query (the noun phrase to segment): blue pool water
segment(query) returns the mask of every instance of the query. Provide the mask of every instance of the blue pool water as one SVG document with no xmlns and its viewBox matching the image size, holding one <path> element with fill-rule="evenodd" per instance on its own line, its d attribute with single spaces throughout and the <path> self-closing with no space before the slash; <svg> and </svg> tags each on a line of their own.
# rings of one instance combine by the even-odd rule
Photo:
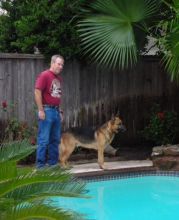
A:
<svg viewBox="0 0 179 220">
<path fill-rule="evenodd" d="M 171 176 L 144 176 L 142 177 L 138 177 L 122 179 L 111 180 L 92 182 L 87 183 L 87 188 L 89 191 L 89 195 L 93 197 L 89 199 L 63 198 L 55 198 L 55 203 L 61 207 L 69 209 L 76 211 L 80 213 L 87 214 L 87 219 L 106 220 L 170 220 L 179 219 L 179 177 Z"/>
</svg>

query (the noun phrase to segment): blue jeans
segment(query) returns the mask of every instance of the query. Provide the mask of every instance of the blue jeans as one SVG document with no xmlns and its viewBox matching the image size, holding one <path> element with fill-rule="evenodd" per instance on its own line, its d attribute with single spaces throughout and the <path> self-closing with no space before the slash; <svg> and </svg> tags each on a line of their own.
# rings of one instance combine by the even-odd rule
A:
<svg viewBox="0 0 179 220">
<path fill-rule="evenodd" d="M 59 152 L 58 147 L 60 142 L 61 132 L 61 121 L 59 112 L 57 109 L 48 107 L 44 107 L 45 115 L 45 120 L 38 119 L 38 128 L 37 145 L 36 164 L 37 168 L 41 168 L 45 166 L 46 162 L 49 166 L 56 165 L 58 162 L 59 156 Z"/>
</svg>

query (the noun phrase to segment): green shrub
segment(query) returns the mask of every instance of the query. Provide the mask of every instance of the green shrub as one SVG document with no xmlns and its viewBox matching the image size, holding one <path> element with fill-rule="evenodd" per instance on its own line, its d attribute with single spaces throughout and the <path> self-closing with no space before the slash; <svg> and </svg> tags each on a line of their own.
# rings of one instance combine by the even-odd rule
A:
<svg viewBox="0 0 179 220">
<path fill-rule="evenodd" d="M 179 123 L 177 113 L 174 111 L 158 111 L 158 108 L 153 108 L 150 118 L 149 123 L 144 129 L 142 132 L 143 137 L 147 140 L 153 141 L 156 144 L 162 145 L 163 144 L 172 144 L 176 142 L 179 131 Z"/>
</svg>

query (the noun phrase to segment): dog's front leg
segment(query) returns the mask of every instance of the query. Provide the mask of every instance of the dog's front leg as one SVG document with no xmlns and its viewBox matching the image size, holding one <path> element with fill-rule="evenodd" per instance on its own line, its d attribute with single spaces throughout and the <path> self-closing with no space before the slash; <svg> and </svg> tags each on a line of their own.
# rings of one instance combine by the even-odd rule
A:
<svg viewBox="0 0 179 220">
<path fill-rule="evenodd" d="M 98 162 L 99 166 L 101 169 L 105 169 L 104 164 L 104 145 L 102 145 L 98 144 Z"/>
</svg>

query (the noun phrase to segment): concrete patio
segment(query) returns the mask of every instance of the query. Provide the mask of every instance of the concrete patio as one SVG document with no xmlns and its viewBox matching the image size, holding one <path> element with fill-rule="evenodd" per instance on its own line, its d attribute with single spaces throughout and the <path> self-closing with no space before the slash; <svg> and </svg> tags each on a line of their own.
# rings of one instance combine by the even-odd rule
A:
<svg viewBox="0 0 179 220">
<path fill-rule="evenodd" d="M 153 162 L 150 160 L 131 160 L 129 161 L 121 161 L 105 162 L 105 165 L 106 169 L 104 170 L 111 171 L 123 170 L 126 169 L 149 168 L 153 167 Z M 73 165 L 73 166 L 70 171 L 75 174 L 84 174 L 96 172 L 102 172 L 104 171 L 100 169 L 98 165 L 98 163 L 86 163 L 84 164 L 79 164 Z"/>
</svg>

